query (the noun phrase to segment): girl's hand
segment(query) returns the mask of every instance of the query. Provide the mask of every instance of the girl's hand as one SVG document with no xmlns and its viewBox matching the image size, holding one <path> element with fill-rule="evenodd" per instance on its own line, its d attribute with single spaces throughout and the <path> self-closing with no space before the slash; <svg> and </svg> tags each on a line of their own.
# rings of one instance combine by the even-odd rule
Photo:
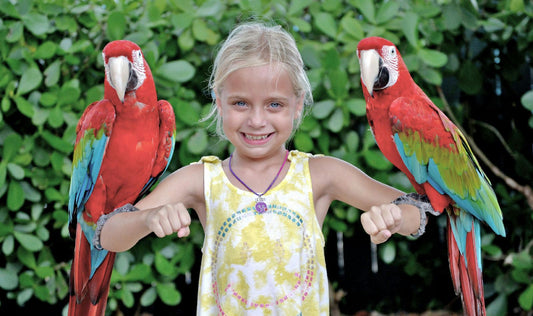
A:
<svg viewBox="0 0 533 316">
<path fill-rule="evenodd" d="M 385 204 L 384 205 L 371 207 L 370 210 L 361 215 L 361 221 L 363 228 L 367 234 L 369 234 L 373 243 L 378 244 L 386 241 L 395 233 L 399 231 L 402 223 L 402 211 L 396 204 Z"/>
<path fill-rule="evenodd" d="M 190 233 L 189 225 L 191 224 L 191 218 L 189 213 L 182 203 L 178 203 L 176 204 L 168 204 L 150 211 L 145 220 L 147 227 L 159 237 L 161 238 L 176 232 L 178 237 L 184 237 L 189 235 Z"/>
</svg>

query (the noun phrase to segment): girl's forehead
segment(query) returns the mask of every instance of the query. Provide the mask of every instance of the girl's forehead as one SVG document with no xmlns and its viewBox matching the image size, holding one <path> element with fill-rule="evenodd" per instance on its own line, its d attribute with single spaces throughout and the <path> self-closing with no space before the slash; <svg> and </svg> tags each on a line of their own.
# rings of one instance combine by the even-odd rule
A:
<svg viewBox="0 0 533 316">
<path fill-rule="evenodd" d="M 292 92 L 292 86 L 291 79 L 285 67 L 278 64 L 266 64 L 264 65 L 243 67 L 235 70 L 227 75 L 223 83 L 221 89 L 228 88 L 232 90 L 243 90 L 248 88 L 279 89 Z"/>
</svg>

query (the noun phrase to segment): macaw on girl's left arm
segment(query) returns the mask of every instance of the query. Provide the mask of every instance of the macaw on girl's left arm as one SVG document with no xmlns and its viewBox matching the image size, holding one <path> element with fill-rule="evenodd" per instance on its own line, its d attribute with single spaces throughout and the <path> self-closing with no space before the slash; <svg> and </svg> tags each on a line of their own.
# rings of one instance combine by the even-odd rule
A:
<svg viewBox="0 0 533 316">
<path fill-rule="evenodd" d="M 480 222 L 485 222 L 497 235 L 506 236 L 501 210 L 490 182 L 481 168 L 463 134 L 426 95 L 413 80 L 395 45 L 389 41 L 378 37 L 370 37 L 359 41 L 357 53 L 360 61 L 362 87 L 366 102 L 367 117 L 378 146 L 385 156 L 390 161 L 406 175 L 415 189 L 419 194 L 426 195 L 437 214 L 446 212 L 448 219 L 447 233 L 449 266 L 456 294 L 462 297 L 464 312 L 468 315 L 485 315 L 485 308 L 482 273 Z"/>
</svg>

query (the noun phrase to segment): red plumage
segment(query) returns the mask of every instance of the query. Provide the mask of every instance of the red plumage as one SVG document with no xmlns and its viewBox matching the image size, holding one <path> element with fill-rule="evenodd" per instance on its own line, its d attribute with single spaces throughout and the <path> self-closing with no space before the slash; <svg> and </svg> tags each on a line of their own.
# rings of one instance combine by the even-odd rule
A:
<svg viewBox="0 0 533 316">
<path fill-rule="evenodd" d="M 378 146 L 386 158 L 407 176 L 417 193 L 426 195 L 437 214 L 445 212 L 448 217 L 448 251 L 450 270 L 456 294 L 462 296 L 464 312 L 468 315 L 484 315 L 485 311 L 480 250 L 480 220 L 485 222 L 497 233 L 505 237 L 501 211 L 489 181 L 479 165 L 462 133 L 426 95 L 414 82 L 399 52 L 393 43 L 378 37 L 370 37 L 360 41 L 358 45 L 358 55 L 361 67 L 361 80 L 367 107 L 367 117 Z"/>
<path fill-rule="evenodd" d="M 69 315 L 104 315 L 114 261 L 115 253 L 95 248 L 93 244 L 97 221 L 101 217 L 128 203 L 134 203 L 157 179 L 166 169 L 173 153 L 175 134 L 175 117 L 171 105 L 163 100 L 158 102 L 154 83 L 150 69 L 137 45 L 128 41 L 113 41 L 102 50 L 106 72 L 104 92 L 104 99 L 90 105 L 85 111 L 78 123 L 69 200 L 70 231 L 76 241 L 70 279 Z"/>
</svg>

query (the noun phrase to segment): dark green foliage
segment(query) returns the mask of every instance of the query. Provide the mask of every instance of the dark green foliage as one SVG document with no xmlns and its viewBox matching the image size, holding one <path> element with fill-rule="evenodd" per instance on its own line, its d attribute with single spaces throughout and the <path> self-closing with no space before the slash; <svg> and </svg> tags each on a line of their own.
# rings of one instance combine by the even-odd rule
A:
<svg viewBox="0 0 533 316">
<path fill-rule="evenodd" d="M 295 36 L 304 59 L 314 91 L 315 103 L 289 147 L 336 156 L 356 165 L 375 178 L 406 191 L 412 190 L 406 179 L 383 158 L 368 130 L 355 50 L 359 39 L 373 35 L 385 37 L 397 44 L 415 80 L 475 141 L 491 162 L 519 184 L 531 184 L 533 179 L 532 150 L 533 107 L 532 76 L 532 32 L 533 4 L 524 0 L 486 1 L 418 1 L 324 0 L 226 1 L 222 0 L 90 1 L 0 1 L 0 242 L 2 255 L 0 261 L 0 313 L 9 307 L 41 308 L 61 313 L 68 299 L 68 275 L 74 245 L 67 231 L 67 203 L 76 123 L 87 105 L 103 96 L 103 66 L 100 52 L 107 41 L 126 38 L 141 46 L 154 75 L 159 97 L 170 101 L 177 115 L 178 141 L 170 172 L 207 154 L 226 156 L 229 148 L 198 120 L 208 112 L 211 100 L 206 85 L 217 45 L 237 22 L 257 18 L 280 24 Z M 133 311 L 151 306 L 170 306 L 172 311 L 193 304 L 197 291 L 186 281 L 199 262 L 203 236 L 200 224 L 196 220 L 187 239 L 148 237 L 130 251 L 118 254 L 112 279 L 108 309 Z M 524 196 L 494 174 L 485 163 L 480 162 L 492 181 L 502 206 L 508 237 L 503 239 L 486 230 L 482 243 L 488 312 L 495 315 L 533 310 L 533 214 Z M 395 294 L 379 297 L 378 303 L 369 302 L 364 308 L 386 311 L 440 309 L 450 307 L 451 287 L 438 290 L 449 292 L 447 296 L 430 295 L 439 285 L 440 276 L 448 277 L 445 243 L 440 238 L 444 221 L 431 220 L 427 229 L 433 233 L 414 242 L 399 236 L 378 248 L 381 264 L 409 276 L 408 283 Z M 335 202 L 324 224 L 324 234 L 330 238 L 339 230 L 347 239 L 360 233 L 359 210 Z M 403 289 L 413 293 L 409 304 L 398 300 Z M 357 242 L 368 245 L 368 240 L 363 236 Z M 332 272 L 332 283 L 339 284 Z M 334 270 L 336 258 L 330 258 Z"/>
</svg>

